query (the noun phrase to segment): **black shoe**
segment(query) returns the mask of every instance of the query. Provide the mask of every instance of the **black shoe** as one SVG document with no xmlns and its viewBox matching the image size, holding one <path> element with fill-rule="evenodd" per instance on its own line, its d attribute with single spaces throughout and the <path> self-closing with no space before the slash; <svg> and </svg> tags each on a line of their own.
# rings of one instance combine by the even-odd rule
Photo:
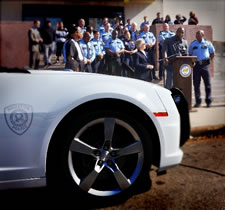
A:
<svg viewBox="0 0 225 210">
<path fill-rule="evenodd" d="M 209 102 L 207 105 L 207 108 L 210 108 L 211 106 L 211 104 Z"/>
<path fill-rule="evenodd" d="M 196 108 L 201 107 L 199 106 L 201 105 L 196 103 L 194 106 L 194 108 Z"/>
</svg>

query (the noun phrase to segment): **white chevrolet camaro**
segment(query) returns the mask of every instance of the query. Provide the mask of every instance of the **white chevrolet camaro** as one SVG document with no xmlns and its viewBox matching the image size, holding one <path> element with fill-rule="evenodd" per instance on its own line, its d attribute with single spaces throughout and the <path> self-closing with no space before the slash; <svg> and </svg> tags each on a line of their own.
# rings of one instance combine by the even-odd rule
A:
<svg viewBox="0 0 225 210">
<path fill-rule="evenodd" d="M 39 71 L 27 70 L 19 71 L 15 69 L 8 70 L 2 69 L 0 75 L 0 189 L 22 188 L 46 186 L 66 192 L 69 191 L 95 202 L 100 202 L 110 206 L 115 202 L 150 189 L 151 181 L 149 174 L 152 165 L 157 167 L 158 176 L 170 168 L 176 166 L 181 162 L 183 154 L 181 147 L 189 137 L 189 115 L 187 103 L 182 93 L 177 89 L 168 90 L 154 84 L 134 79 L 112 76 L 73 72 Z"/>
</svg>

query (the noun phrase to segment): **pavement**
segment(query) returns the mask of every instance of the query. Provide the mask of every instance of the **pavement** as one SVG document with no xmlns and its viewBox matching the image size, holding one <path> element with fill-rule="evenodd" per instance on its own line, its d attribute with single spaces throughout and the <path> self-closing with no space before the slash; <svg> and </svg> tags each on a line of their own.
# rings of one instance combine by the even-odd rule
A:
<svg viewBox="0 0 225 210">
<path fill-rule="evenodd" d="M 193 108 L 190 112 L 191 135 L 196 136 L 207 133 L 207 132 L 216 130 L 222 128 L 224 132 L 225 124 L 225 67 L 224 69 L 225 63 L 225 57 L 219 56 L 215 56 L 214 65 L 214 75 L 211 79 L 212 89 L 212 103 L 210 108 L 206 108 L 206 104 L 202 103 L 201 107 L 197 108 Z M 64 65 L 61 57 L 59 63 L 53 62 L 53 64 L 46 69 L 53 70 L 64 70 Z M 202 99 L 204 102 L 205 92 L 204 85 L 202 80 L 201 85 L 201 89 Z M 192 86 L 192 106 L 195 102 L 194 97 L 194 89 Z M 157 84 L 162 86 L 162 81 L 160 82 L 156 82 Z M 55 58 L 52 59 L 55 60 Z"/>
<path fill-rule="evenodd" d="M 193 108 L 190 113 L 191 129 L 191 135 L 197 135 L 202 133 L 206 133 L 210 131 L 219 130 L 223 129 L 223 133 L 225 129 L 225 67 L 224 69 L 225 63 L 225 57 L 223 56 L 215 56 L 214 63 L 214 75 L 211 79 L 212 93 L 212 103 L 210 108 L 206 108 L 206 104 L 203 103 L 201 107 L 197 108 Z M 201 85 L 201 89 L 202 101 L 204 101 L 205 97 L 205 88 L 202 80 Z M 192 88 L 192 104 L 193 106 L 195 102 L 194 95 L 194 88 Z M 225 135 L 225 133 L 222 134 Z"/>
<path fill-rule="evenodd" d="M 225 124 L 225 103 L 212 103 L 212 106 L 209 108 L 208 109 L 204 103 L 202 106 L 203 107 L 195 108 L 190 111 L 190 117 L 191 131 L 191 135 L 194 136 L 204 135 L 209 132 L 223 129 L 224 132 Z M 225 133 L 222 134 L 225 135 Z"/>
</svg>

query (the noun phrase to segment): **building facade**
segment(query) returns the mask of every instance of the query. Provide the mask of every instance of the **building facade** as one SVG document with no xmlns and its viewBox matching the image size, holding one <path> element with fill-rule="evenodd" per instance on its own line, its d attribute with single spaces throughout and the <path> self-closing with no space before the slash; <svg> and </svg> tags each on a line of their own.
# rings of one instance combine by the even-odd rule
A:
<svg viewBox="0 0 225 210">
<path fill-rule="evenodd" d="M 160 11 L 162 18 L 169 14 L 174 21 L 176 15 L 179 14 L 185 16 L 188 20 L 190 11 L 194 11 L 199 19 L 199 25 L 212 25 L 213 33 L 213 40 L 221 42 L 225 42 L 225 28 L 224 24 L 225 14 L 225 0 L 146 0 L 110 0 L 106 1 L 96 0 L 95 1 L 89 0 L 22 0 L 2 0 L 0 3 L 0 17 L 2 21 L 31 21 L 35 19 L 40 19 L 42 22 L 46 20 L 51 20 L 54 26 L 55 23 L 61 20 L 68 24 L 74 23 L 76 24 L 79 18 L 84 18 L 86 22 L 86 25 L 90 24 L 97 28 L 101 23 L 102 17 L 109 17 L 112 22 L 114 17 L 119 16 L 124 21 L 129 18 L 134 21 L 139 25 L 143 22 L 143 17 L 147 16 L 150 22 L 156 17 L 156 13 Z M 186 22 L 183 24 L 187 24 L 187 20 Z"/>
</svg>

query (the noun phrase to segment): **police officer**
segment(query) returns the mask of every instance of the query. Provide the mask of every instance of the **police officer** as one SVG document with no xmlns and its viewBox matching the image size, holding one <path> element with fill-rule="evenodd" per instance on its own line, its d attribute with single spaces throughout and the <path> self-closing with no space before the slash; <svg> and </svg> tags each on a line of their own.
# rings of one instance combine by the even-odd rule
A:
<svg viewBox="0 0 225 210">
<path fill-rule="evenodd" d="M 125 47 L 124 54 L 125 52 L 124 60 L 123 62 L 128 65 L 128 67 L 131 67 L 131 69 L 126 68 L 123 68 L 122 72 L 122 76 L 128 77 L 132 77 L 132 73 L 131 70 L 132 69 L 134 69 L 134 59 L 133 54 L 137 52 L 136 45 L 135 47 L 135 43 L 132 39 L 131 41 L 131 36 L 129 31 L 125 31 L 125 35 L 124 33 L 125 38 L 123 42 Z"/>
<path fill-rule="evenodd" d="M 187 54 L 187 41 L 183 39 L 184 35 L 184 31 L 185 32 L 184 28 L 180 27 L 179 27 L 176 32 L 176 35 L 166 39 L 165 40 L 163 44 L 162 51 L 163 58 L 165 58 L 165 62 L 164 62 L 167 72 L 165 88 L 170 89 L 173 87 L 173 73 L 172 58 L 170 61 L 168 58 L 179 56 L 186 56 Z"/>
<path fill-rule="evenodd" d="M 85 32 L 83 36 L 83 39 L 79 41 L 81 42 L 79 43 L 82 50 L 83 52 L 85 62 L 86 60 L 85 71 L 88 72 L 92 72 L 92 65 L 91 65 L 95 59 L 96 55 L 95 54 L 95 50 L 93 46 L 92 42 L 90 42 L 90 40 L 91 36 L 89 32 Z"/>
<path fill-rule="evenodd" d="M 131 24 L 131 20 L 129 19 L 127 19 L 127 24 L 124 26 L 129 30 L 131 30 L 132 25 Z"/>
<path fill-rule="evenodd" d="M 162 47 L 165 40 L 165 39 L 169 38 L 176 35 L 175 34 L 175 33 L 169 30 L 169 27 L 168 23 L 164 23 L 163 26 L 163 30 L 161 31 L 160 32 L 158 36 L 159 46 L 159 59 L 162 59 Z M 163 62 L 162 60 L 159 64 L 159 78 L 161 81 L 163 76 L 164 78 L 164 70 L 165 68 L 163 64 Z"/>
<path fill-rule="evenodd" d="M 131 26 L 130 35 L 131 33 L 131 39 L 134 41 L 136 41 L 139 35 L 139 33 L 137 29 L 137 23 L 135 22 L 133 22 Z"/>
<path fill-rule="evenodd" d="M 143 31 L 144 29 L 144 25 L 146 25 L 146 24 L 150 26 L 150 22 L 148 20 L 147 16 L 144 16 L 144 20 L 141 24 L 140 27 L 140 31 Z"/>
<path fill-rule="evenodd" d="M 108 40 L 110 40 L 112 38 L 112 34 L 110 30 L 110 23 L 107 23 L 104 28 L 106 30 L 101 34 L 101 38 L 105 45 L 107 44 Z"/>
<path fill-rule="evenodd" d="M 109 21 L 107 17 L 106 16 L 103 20 L 102 24 L 99 26 L 98 30 L 100 33 L 100 37 L 105 31 L 105 25 L 109 23 Z M 109 28 L 110 33 L 112 33 L 113 29 L 111 26 L 111 24 Z"/>
<path fill-rule="evenodd" d="M 154 59 L 155 49 L 156 39 L 153 33 L 149 31 L 149 25 L 145 24 L 143 28 L 143 31 L 138 37 L 139 40 L 140 38 L 144 39 L 146 46 L 145 52 L 146 51 L 147 51 L 150 59 L 150 63 L 154 63 Z M 158 79 L 155 74 L 155 70 L 153 69 L 151 72 L 149 80 L 150 78 L 150 80 L 154 79 Z"/>
<path fill-rule="evenodd" d="M 108 41 L 105 47 L 107 51 L 109 58 L 109 64 L 108 66 L 109 74 L 117 75 L 120 76 L 121 74 L 121 65 L 122 63 L 121 56 L 123 53 L 125 48 L 123 42 L 119 39 L 118 38 L 118 31 L 116 30 L 115 29 L 112 33 L 112 39 Z"/>
<path fill-rule="evenodd" d="M 78 24 L 81 29 L 83 34 L 84 34 L 85 31 L 86 33 L 85 20 L 81 18 L 80 20 L 79 18 Z"/>
<path fill-rule="evenodd" d="M 215 50 L 211 42 L 204 39 L 204 32 L 205 31 L 201 30 L 196 33 L 196 40 L 191 43 L 188 51 L 190 55 L 197 56 L 197 60 L 196 64 L 193 69 L 193 79 L 195 95 L 196 105 L 195 103 L 194 107 L 199 107 L 201 103 L 201 99 L 200 86 L 201 78 L 202 76 L 205 86 L 206 96 L 205 101 L 207 105 L 207 107 L 210 107 L 211 103 L 211 91 L 210 72 L 209 68 L 210 60 L 214 59 L 215 54 Z"/>
<path fill-rule="evenodd" d="M 94 38 L 91 41 L 92 44 L 95 50 L 96 57 L 93 63 L 93 72 L 96 73 L 103 73 L 104 69 L 104 59 L 105 51 L 102 40 L 100 38 L 100 32 L 98 31 L 94 31 L 93 34 Z"/>
</svg>

